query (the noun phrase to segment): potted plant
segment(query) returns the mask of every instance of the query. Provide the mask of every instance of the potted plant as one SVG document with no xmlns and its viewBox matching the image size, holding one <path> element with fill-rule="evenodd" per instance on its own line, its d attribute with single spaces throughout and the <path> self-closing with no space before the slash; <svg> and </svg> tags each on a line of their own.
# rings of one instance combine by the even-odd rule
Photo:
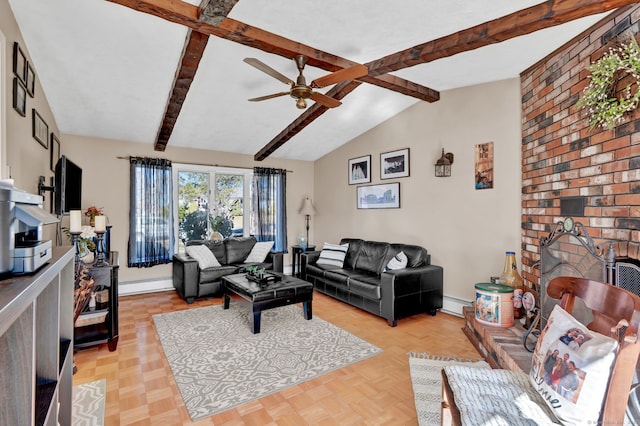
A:
<svg viewBox="0 0 640 426">
<path fill-rule="evenodd" d="M 95 217 L 99 215 L 104 215 L 103 208 L 99 208 L 95 206 L 91 206 L 89 207 L 88 207 L 84 214 L 85 216 L 89 217 L 90 221 L 90 226 L 94 227 L 95 225 Z"/>
</svg>

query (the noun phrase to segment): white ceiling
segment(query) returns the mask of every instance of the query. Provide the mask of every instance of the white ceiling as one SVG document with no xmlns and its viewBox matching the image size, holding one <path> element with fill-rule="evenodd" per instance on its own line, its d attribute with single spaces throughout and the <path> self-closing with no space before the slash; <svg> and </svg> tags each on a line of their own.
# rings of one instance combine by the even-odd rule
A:
<svg viewBox="0 0 640 426">
<path fill-rule="evenodd" d="M 185 27 L 102 0 L 9 0 L 41 83 L 61 133 L 154 144 L 187 34 Z M 409 0 L 393 3 L 370 0 L 240 0 L 230 13 L 231 18 L 345 58 L 364 63 L 539 3 L 539 0 Z M 248 98 L 289 90 L 287 86 L 243 62 L 244 57 L 256 57 L 292 79 L 298 74 L 293 61 L 212 36 L 167 146 L 199 148 L 253 155 L 300 115 L 294 100 L 287 96 L 260 102 L 247 102 Z M 600 19 L 603 15 L 596 15 L 509 41 L 399 71 L 395 75 L 440 91 L 515 77 L 525 69 Z M 364 83 L 342 100 L 343 105 L 327 112 L 275 152 L 272 157 L 306 160 L 315 160 L 415 103 L 416 99 Z M 306 67 L 307 81 L 328 73 L 324 70 Z M 187 0 L 196 6 L 200 0 Z"/>
</svg>

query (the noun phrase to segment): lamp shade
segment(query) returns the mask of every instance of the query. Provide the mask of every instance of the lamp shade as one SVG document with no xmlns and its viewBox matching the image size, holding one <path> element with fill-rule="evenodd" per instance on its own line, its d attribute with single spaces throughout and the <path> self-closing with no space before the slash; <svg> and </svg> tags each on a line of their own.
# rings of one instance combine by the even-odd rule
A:
<svg viewBox="0 0 640 426">
<path fill-rule="evenodd" d="M 315 214 L 315 210 L 312 202 L 309 197 L 306 197 L 303 202 L 302 206 L 299 211 L 299 213 L 305 215 L 310 215 L 308 216 Z"/>
</svg>

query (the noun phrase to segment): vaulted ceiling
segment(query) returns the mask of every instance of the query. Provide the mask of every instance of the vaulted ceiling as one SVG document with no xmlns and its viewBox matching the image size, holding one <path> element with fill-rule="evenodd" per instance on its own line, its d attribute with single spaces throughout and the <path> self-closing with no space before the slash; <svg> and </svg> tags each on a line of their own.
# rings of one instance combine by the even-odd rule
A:
<svg viewBox="0 0 640 426">
<path fill-rule="evenodd" d="M 372 0 L 328 1 L 295 0 L 190 0 L 9 0 L 32 58 L 40 82 L 62 133 L 153 144 L 159 152 L 169 147 L 187 147 L 249 154 L 260 160 L 268 156 L 306 160 L 317 159 L 417 102 L 436 102 L 440 91 L 516 77 L 519 73 L 603 17 L 603 13 L 633 2 L 620 0 L 569 0 L 540 2 L 535 0 L 499 0 L 467 1 L 411 0 L 393 4 Z M 311 101 L 304 112 L 296 108 L 295 101 L 289 95 L 254 103 L 247 99 L 288 90 L 288 86 L 242 61 L 253 56 L 293 80 L 299 74 L 292 58 L 298 53 L 310 57 L 304 73 L 308 81 L 355 64 L 367 65 L 368 76 L 317 90 L 342 101 L 341 107 L 329 109 Z M 210 18 L 224 8 L 219 19 Z"/>
</svg>

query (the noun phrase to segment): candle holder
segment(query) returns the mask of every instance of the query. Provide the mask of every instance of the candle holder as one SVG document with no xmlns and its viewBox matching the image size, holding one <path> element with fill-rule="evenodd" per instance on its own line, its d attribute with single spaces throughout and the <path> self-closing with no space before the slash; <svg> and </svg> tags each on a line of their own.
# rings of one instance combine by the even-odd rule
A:
<svg viewBox="0 0 640 426">
<path fill-rule="evenodd" d="M 103 245 L 103 240 L 105 231 L 100 232 L 96 231 L 97 239 L 97 256 L 94 265 L 96 267 L 100 267 L 109 266 L 108 262 L 105 261 L 105 257 Z"/>
<path fill-rule="evenodd" d="M 78 245 L 79 236 L 82 232 L 70 232 L 71 237 L 72 241 L 72 245 L 75 247 L 75 264 L 77 265 L 79 261 L 79 243 Z"/>
</svg>

